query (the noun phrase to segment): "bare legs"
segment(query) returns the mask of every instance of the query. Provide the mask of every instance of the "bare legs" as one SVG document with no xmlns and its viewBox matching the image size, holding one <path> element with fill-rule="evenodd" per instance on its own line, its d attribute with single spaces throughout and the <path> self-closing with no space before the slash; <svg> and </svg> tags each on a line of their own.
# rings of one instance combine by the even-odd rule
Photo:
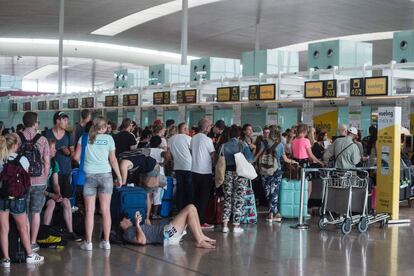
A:
<svg viewBox="0 0 414 276">
<path fill-rule="evenodd" d="M 25 213 L 20 215 L 13 215 L 22 243 L 27 255 L 31 255 L 32 253 L 29 235 L 27 215 Z M 9 246 L 8 236 L 9 230 L 9 211 L 2 211 L 0 214 L 0 242 L 1 250 L 3 254 L 4 258 L 9 258 L 8 246 Z"/>
<path fill-rule="evenodd" d="M 200 226 L 200 222 L 197 211 L 194 205 L 190 204 L 185 207 L 174 219 L 171 223 L 172 223 L 179 233 L 182 233 L 185 229 L 186 225 L 188 225 L 190 229 L 196 240 L 196 247 L 211 249 L 215 249 L 215 243 L 216 241 L 204 235 L 202 231 Z"/>
</svg>

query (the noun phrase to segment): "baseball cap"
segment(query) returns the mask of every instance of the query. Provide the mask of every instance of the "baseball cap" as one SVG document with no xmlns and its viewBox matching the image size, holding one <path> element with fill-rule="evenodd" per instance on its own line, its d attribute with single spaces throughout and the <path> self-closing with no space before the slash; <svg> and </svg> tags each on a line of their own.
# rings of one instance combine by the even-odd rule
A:
<svg viewBox="0 0 414 276">
<path fill-rule="evenodd" d="M 63 111 L 59 111 L 55 113 L 53 119 L 53 120 L 55 124 L 57 120 L 64 118 L 69 118 L 69 116 L 65 113 Z"/>
<path fill-rule="evenodd" d="M 348 130 L 348 132 L 354 134 L 354 135 L 358 135 L 358 130 L 354 127 L 350 127 Z"/>
</svg>

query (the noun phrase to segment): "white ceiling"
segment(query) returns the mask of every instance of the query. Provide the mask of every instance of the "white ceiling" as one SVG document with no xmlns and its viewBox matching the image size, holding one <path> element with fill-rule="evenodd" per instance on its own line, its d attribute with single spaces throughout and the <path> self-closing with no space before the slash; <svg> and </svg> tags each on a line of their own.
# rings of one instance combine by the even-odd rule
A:
<svg viewBox="0 0 414 276">
<path fill-rule="evenodd" d="M 298 43 L 341 36 L 408 29 L 414 29 L 414 2 L 405 0 L 263 0 L 260 31 L 261 48 L 276 48 Z M 180 52 L 181 14 L 176 13 L 147 22 L 112 37 L 89 34 L 93 31 L 123 17 L 170 1 L 163 0 L 66 0 L 65 13 L 65 39 L 114 44 L 175 53 Z M 189 9 L 189 54 L 193 56 L 214 56 L 240 58 L 241 52 L 253 49 L 255 40 L 256 0 L 226 0 Z M 23 38 L 58 39 L 58 21 L 59 1 L 53 0 L 0 0 L 0 38 Z M 102 68 L 102 76 L 97 70 L 95 83 L 104 83 L 112 80 L 109 73 L 120 65 L 113 60 L 137 64 L 167 63 L 153 56 L 144 54 L 139 57 L 132 55 L 114 58 L 110 63 L 104 65 L 105 54 L 96 56 L 89 52 L 83 58 L 93 58 L 97 60 L 97 68 Z M 66 70 L 68 83 L 90 83 L 92 60 L 88 62 L 72 66 Z M 391 56 L 391 45 L 389 41 L 375 41 L 374 46 L 374 63 L 384 63 L 389 61 Z M 0 46 L 0 55 L 7 56 L 44 55 L 44 53 L 28 53 L 12 44 L 9 48 Z M 10 63 L 11 58 L 0 58 L 0 74 L 8 74 L 11 67 L 19 67 Z M 301 54 L 301 68 L 307 67 L 305 55 Z M 44 58 L 45 64 L 54 64 L 57 60 Z M 56 51 L 49 54 L 55 56 Z M 14 70 L 18 73 L 26 71 Z M 50 77 L 55 81 L 53 73 Z"/>
</svg>

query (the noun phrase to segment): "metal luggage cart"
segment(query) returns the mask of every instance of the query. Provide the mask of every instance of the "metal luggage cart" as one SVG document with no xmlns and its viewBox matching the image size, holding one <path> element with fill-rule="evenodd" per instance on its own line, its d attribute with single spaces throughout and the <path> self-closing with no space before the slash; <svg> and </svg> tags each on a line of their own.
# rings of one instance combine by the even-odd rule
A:
<svg viewBox="0 0 414 276">
<path fill-rule="evenodd" d="M 329 224 L 340 226 L 343 234 L 347 234 L 351 232 L 353 225 L 356 225 L 359 232 L 362 233 L 367 231 L 370 224 L 380 222 L 384 225 L 389 216 L 385 214 L 380 214 L 375 216 L 369 215 L 368 208 L 369 184 L 369 175 L 368 171 L 359 169 L 353 169 L 351 170 L 332 170 L 328 172 L 322 172 L 321 176 L 324 182 L 323 204 L 320 213 L 319 227 L 322 231 Z M 348 197 L 347 198 L 345 207 L 332 205 L 329 201 L 329 192 L 334 193 L 332 192 L 340 191 L 337 195 Z M 358 202 L 359 206 L 356 207 L 352 205 L 353 193 L 359 193 L 362 202 Z M 335 201 L 340 201 L 340 198 L 335 198 Z M 358 213 L 357 215 L 353 215 L 353 213 Z"/>
</svg>

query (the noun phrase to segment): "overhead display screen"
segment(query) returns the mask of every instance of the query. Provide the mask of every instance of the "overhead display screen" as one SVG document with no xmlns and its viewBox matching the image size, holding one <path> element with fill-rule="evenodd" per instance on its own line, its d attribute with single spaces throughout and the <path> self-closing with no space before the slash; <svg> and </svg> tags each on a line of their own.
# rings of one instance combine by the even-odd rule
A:
<svg viewBox="0 0 414 276">
<path fill-rule="evenodd" d="M 11 103 L 11 112 L 17 112 L 18 110 L 18 104 L 16 103 Z"/>
<path fill-rule="evenodd" d="M 170 104 L 170 92 L 168 91 L 164 92 L 154 92 L 153 95 L 153 104 L 156 105 L 166 105 Z"/>
<path fill-rule="evenodd" d="M 46 110 L 47 108 L 47 102 L 45 101 L 39 101 L 38 104 L 38 110 Z"/>
<path fill-rule="evenodd" d="M 58 110 L 59 108 L 59 100 L 53 100 L 49 101 L 49 110 Z"/>
<path fill-rule="evenodd" d="M 225 87 L 217 88 L 217 97 L 216 95 L 217 102 L 235 102 L 240 101 L 240 88 L 239 86 L 236 86 L 232 87 Z"/>
<path fill-rule="evenodd" d="M 189 104 L 196 103 L 197 101 L 197 90 L 195 89 L 191 89 L 193 90 L 178 90 L 177 93 L 177 104 L 185 104 L 183 103 Z"/>
<path fill-rule="evenodd" d="M 93 109 L 94 107 L 94 97 L 85 97 L 87 98 L 82 98 L 82 108 Z"/>
<path fill-rule="evenodd" d="M 365 96 L 365 89 L 364 78 L 353 78 L 351 79 L 350 80 L 350 96 L 352 97 Z"/>
<path fill-rule="evenodd" d="M 31 102 L 24 102 L 23 105 L 23 111 L 31 111 L 32 107 L 31 109 Z"/>
<path fill-rule="evenodd" d="M 388 78 L 387 76 L 383 76 L 381 77 L 371 77 L 365 78 L 365 95 L 368 96 L 384 96 L 388 95 Z"/>
<path fill-rule="evenodd" d="M 337 80 L 327 80 L 323 81 L 311 81 L 305 82 L 304 97 L 307 98 L 335 98 L 337 95 Z"/>
<path fill-rule="evenodd" d="M 138 99 L 138 94 L 131 94 L 129 95 L 123 95 L 123 106 L 138 106 L 139 103 Z"/>
<path fill-rule="evenodd" d="M 117 107 L 118 105 L 118 96 L 116 95 L 112 95 L 110 96 L 105 96 L 105 101 L 104 103 L 105 107 Z"/>
<path fill-rule="evenodd" d="M 68 99 L 68 108 L 71 109 L 75 109 L 79 108 L 79 103 L 77 98 L 72 98 L 74 99 Z"/>
<path fill-rule="evenodd" d="M 265 84 L 263 85 L 253 85 L 249 86 L 249 101 L 266 100 L 275 100 L 276 96 L 276 93 L 275 84 Z"/>
</svg>

